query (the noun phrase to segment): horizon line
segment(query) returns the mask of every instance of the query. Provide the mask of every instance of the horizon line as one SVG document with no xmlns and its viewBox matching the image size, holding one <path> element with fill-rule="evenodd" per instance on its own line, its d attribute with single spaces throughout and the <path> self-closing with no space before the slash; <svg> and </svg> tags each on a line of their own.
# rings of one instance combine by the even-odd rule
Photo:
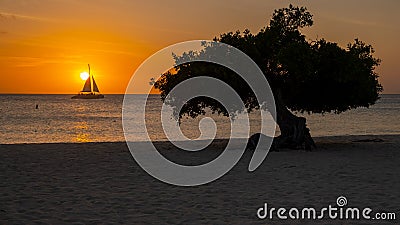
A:
<svg viewBox="0 0 400 225">
<path fill-rule="evenodd" d="M 0 91 L 0 95 L 76 95 L 76 93 L 1 93 Z M 108 94 L 101 93 L 104 95 L 124 95 L 127 93 L 106 93 Z M 161 95 L 158 93 L 148 93 L 150 95 Z M 146 93 L 132 93 L 134 94 L 138 94 L 143 95 L 148 94 Z"/>
<path fill-rule="evenodd" d="M 0 95 L 74 95 L 77 93 L 4 93 L 0 92 Z M 123 95 L 127 93 L 106 93 L 108 94 L 102 93 L 104 95 Z M 378 95 L 400 95 L 400 93 L 381 93 Z M 135 93 L 133 94 L 138 94 L 142 95 L 146 94 L 153 95 L 160 95 L 160 93 Z"/>
</svg>

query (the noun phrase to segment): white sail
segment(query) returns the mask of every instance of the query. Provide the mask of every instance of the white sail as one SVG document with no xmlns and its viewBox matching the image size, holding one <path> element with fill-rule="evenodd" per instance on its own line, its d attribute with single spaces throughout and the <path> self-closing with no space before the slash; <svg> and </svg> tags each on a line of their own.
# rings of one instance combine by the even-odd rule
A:
<svg viewBox="0 0 400 225">
<path fill-rule="evenodd" d="M 86 81 L 84 86 L 81 92 L 91 92 L 91 83 L 90 76 Z"/>
<path fill-rule="evenodd" d="M 93 87 L 93 92 L 99 92 L 99 90 L 97 85 L 95 81 L 93 76 L 92 75 Z"/>
</svg>

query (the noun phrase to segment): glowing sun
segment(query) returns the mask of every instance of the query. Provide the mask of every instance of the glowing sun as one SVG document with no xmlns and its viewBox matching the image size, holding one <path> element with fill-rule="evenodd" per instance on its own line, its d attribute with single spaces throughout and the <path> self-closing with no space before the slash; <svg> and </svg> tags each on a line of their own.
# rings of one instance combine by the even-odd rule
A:
<svg viewBox="0 0 400 225">
<path fill-rule="evenodd" d="M 89 78 L 89 74 L 87 72 L 84 72 L 80 73 L 80 78 L 83 80 L 87 80 Z"/>
</svg>

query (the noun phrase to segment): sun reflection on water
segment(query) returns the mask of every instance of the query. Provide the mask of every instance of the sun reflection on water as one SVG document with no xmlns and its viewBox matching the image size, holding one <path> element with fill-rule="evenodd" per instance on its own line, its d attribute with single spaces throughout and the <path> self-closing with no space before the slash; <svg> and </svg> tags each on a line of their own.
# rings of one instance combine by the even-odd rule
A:
<svg viewBox="0 0 400 225">
<path fill-rule="evenodd" d="M 87 132 L 89 127 L 87 122 L 83 121 L 81 122 L 77 122 L 74 128 L 76 131 L 76 136 L 74 137 L 74 141 L 77 142 L 89 142 L 93 141 L 90 138 L 90 134 Z"/>
</svg>

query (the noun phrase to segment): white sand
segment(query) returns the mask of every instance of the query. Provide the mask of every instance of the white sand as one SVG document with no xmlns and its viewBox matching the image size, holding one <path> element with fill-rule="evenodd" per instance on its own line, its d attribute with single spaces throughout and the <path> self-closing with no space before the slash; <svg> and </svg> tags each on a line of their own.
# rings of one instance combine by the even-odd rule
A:
<svg viewBox="0 0 400 225">
<path fill-rule="evenodd" d="M 87 224 L 110 223 L 137 224 L 324 224 L 386 224 L 390 221 L 343 221 L 335 220 L 317 221 L 305 220 L 301 221 L 259 220 L 256 214 L 257 209 L 267 203 L 273 207 L 314 207 L 318 209 L 336 204 L 336 197 L 344 195 L 348 200 L 348 206 L 364 208 L 369 207 L 377 211 L 387 211 L 396 212 L 400 217 L 400 136 L 349 136 L 316 138 L 318 149 L 312 152 L 298 151 L 271 152 L 260 168 L 251 173 L 246 170 L 252 153 L 246 153 L 234 169 L 217 181 L 198 187 L 179 187 L 162 183 L 150 176 L 137 165 L 124 143 L 49 144 L 0 145 L 0 224 L 29 224 L 33 223 L 64 224 Z M 210 149 L 193 157 L 182 155 L 170 145 L 165 143 L 157 144 L 166 155 L 189 164 L 203 162 L 217 155 L 218 151 L 210 151 L 223 144 L 221 140 Z M 384 142 L 352 142 L 356 140 L 375 139 L 380 138 Z M 391 223 L 400 224 L 398 220 Z"/>
</svg>

